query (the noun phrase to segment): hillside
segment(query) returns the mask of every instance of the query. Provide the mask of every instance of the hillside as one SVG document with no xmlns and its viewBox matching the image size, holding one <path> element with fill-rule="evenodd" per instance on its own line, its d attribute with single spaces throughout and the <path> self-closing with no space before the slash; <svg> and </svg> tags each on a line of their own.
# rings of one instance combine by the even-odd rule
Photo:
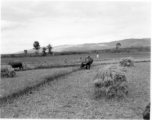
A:
<svg viewBox="0 0 152 120">
<path fill-rule="evenodd" d="M 141 39 L 127 39 L 110 42 L 104 43 L 95 43 L 85 44 L 69 45 L 62 45 L 54 47 L 53 46 L 53 50 L 51 51 L 56 52 L 65 52 L 72 51 L 70 52 L 75 51 L 83 51 L 98 50 L 108 49 L 115 48 L 117 43 L 120 43 L 121 44 L 121 48 L 132 47 L 130 46 L 134 47 L 138 47 L 141 46 L 145 47 L 146 46 L 150 46 L 151 44 L 151 39 L 149 38 L 145 38 Z M 29 51 L 28 49 L 28 53 L 34 53 L 35 51 L 34 49 L 30 49 Z M 42 52 L 42 48 L 38 51 L 41 52 Z M 22 52 L 17 52 L 20 53 L 24 53 Z"/>
<path fill-rule="evenodd" d="M 115 41 L 106 43 L 99 43 L 83 44 L 75 45 L 69 46 L 71 45 L 67 46 L 64 46 L 56 47 L 55 46 L 54 51 L 84 51 L 95 50 L 99 50 L 108 49 L 115 48 L 117 43 L 121 43 L 121 48 L 132 47 L 130 46 L 134 47 L 143 46 L 143 47 L 148 46 L 150 46 L 150 40 L 152 39 L 148 38 L 143 38 L 145 39 L 127 39 Z"/>
<path fill-rule="evenodd" d="M 114 48 L 116 45 L 116 43 L 121 43 L 121 47 L 124 48 L 134 46 L 132 47 L 137 47 L 141 46 L 145 47 L 146 46 L 150 46 L 150 40 L 152 39 L 148 38 L 143 38 L 145 39 L 127 39 L 116 41 L 111 42 L 107 43 L 103 43 L 106 44 L 112 48 Z"/>
</svg>

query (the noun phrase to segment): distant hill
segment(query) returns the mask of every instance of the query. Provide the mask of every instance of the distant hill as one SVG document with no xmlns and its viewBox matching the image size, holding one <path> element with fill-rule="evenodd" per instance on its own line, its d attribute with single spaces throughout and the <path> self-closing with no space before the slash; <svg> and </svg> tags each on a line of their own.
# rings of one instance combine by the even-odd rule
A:
<svg viewBox="0 0 152 120">
<path fill-rule="evenodd" d="M 145 47 L 146 46 L 151 46 L 150 42 L 151 44 L 151 39 L 150 38 L 136 39 L 132 39 L 134 38 L 130 39 L 127 39 L 116 41 L 111 42 L 107 43 L 104 44 L 108 44 L 107 45 L 114 48 L 116 45 L 116 43 L 121 43 L 121 47 L 124 48 L 134 46 L 132 47 L 137 47 L 141 46 Z"/>
<path fill-rule="evenodd" d="M 151 39 L 149 38 L 137 39 L 131 38 L 133 39 L 127 39 L 115 41 L 106 43 L 95 43 L 85 44 L 69 45 L 62 45 L 54 47 L 53 46 L 53 50 L 51 51 L 56 52 L 65 52 L 72 51 L 70 52 L 75 51 L 83 51 L 98 50 L 108 49 L 115 48 L 117 43 L 120 43 L 121 44 L 121 48 L 132 47 L 136 47 L 143 46 L 143 47 L 147 46 L 151 46 Z M 30 49 L 29 51 L 28 49 L 28 53 L 35 53 L 35 50 L 34 49 Z M 42 52 L 42 48 L 38 51 L 41 52 Z M 22 52 L 17 52 L 20 53 L 24 53 Z"/>
<path fill-rule="evenodd" d="M 84 51 L 97 50 L 106 49 L 109 47 L 107 45 L 98 43 L 96 44 L 97 43 L 94 43 L 90 44 L 85 44 L 71 45 L 70 47 L 70 45 L 66 47 L 59 46 L 61 47 L 57 48 L 54 48 L 54 51 L 58 52 L 62 52 L 60 51 L 64 52 L 67 51 L 65 52 L 70 51 Z"/>
<path fill-rule="evenodd" d="M 99 50 L 108 49 L 115 48 L 117 43 L 120 43 L 121 44 L 121 48 L 132 47 L 130 46 L 134 47 L 138 47 L 141 46 L 146 47 L 144 46 L 149 46 L 151 45 L 150 42 L 151 39 L 149 38 L 145 38 L 143 39 L 127 39 L 115 41 L 106 43 L 95 43 L 85 44 L 71 45 L 55 47 L 54 50 L 55 51 L 84 51 L 95 50 Z"/>
</svg>

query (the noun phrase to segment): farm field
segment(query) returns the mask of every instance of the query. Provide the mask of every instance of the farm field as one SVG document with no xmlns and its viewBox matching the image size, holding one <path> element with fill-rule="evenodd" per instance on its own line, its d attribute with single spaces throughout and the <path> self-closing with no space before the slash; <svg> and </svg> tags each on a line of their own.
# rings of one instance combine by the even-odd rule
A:
<svg viewBox="0 0 152 120">
<path fill-rule="evenodd" d="M 96 58 L 96 54 L 89 54 L 71 55 L 54 56 L 42 57 L 30 57 L 12 58 L 2 58 L 2 63 L 0 64 L 6 64 L 11 61 L 16 60 L 18 60 L 23 62 L 23 66 L 24 70 L 38 69 L 55 68 L 69 67 L 80 66 L 81 62 L 83 58 L 89 55 L 94 59 L 94 64 L 99 63 L 112 62 L 119 61 L 121 58 L 132 57 L 137 60 L 139 59 L 140 60 L 150 59 L 150 53 L 146 52 L 140 52 L 136 53 L 105 53 L 99 54 L 99 59 Z M 65 63 L 65 58 L 68 61 L 66 62 Z M 79 58 L 81 57 L 82 59 Z"/>
<path fill-rule="evenodd" d="M 61 75 L 66 74 L 73 71 L 77 69 L 78 68 L 70 67 L 68 68 L 59 68 L 39 70 L 37 70 L 23 71 L 25 72 L 21 71 L 17 72 L 15 77 L 11 78 L 2 78 L 0 82 L 0 97 L 4 97 L 12 94 L 27 88 L 27 87 L 31 87 L 36 85 L 39 84 L 43 84 L 43 82 L 50 78 L 51 79 L 55 78 L 56 77 Z"/>
<path fill-rule="evenodd" d="M 71 2 L 65 0 L 61 1 L 43 1 L 25 0 L 19 1 L 15 0 L 11 2 L 2 0 L 2 21 L 1 36 L 2 42 L 0 54 L 1 54 L 0 93 L 0 118 L 5 119 L 105 119 L 116 119 L 125 120 L 129 119 L 148 120 L 152 117 L 150 114 L 151 104 L 150 86 L 151 80 L 151 42 L 150 27 L 151 23 L 149 15 L 152 6 L 146 2 L 132 2 L 94 1 L 77 1 Z"/>
<path fill-rule="evenodd" d="M 135 63 L 135 67 L 126 68 L 128 69 L 126 74 L 129 86 L 129 94 L 127 98 L 122 100 L 105 100 L 104 98 L 100 99 L 94 99 L 94 90 L 92 82 L 93 79 L 98 70 L 103 65 L 92 66 L 90 70 L 80 70 L 72 73 L 68 75 L 57 79 L 48 83 L 44 84 L 39 88 L 32 91 L 31 93 L 23 95 L 15 99 L 9 103 L 1 104 L 1 118 L 58 118 L 62 118 L 69 119 L 67 118 L 86 119 L 142 119 L 142 113 L 145 107 L 150 101 L 150 62 L 143 62 L 145 63 L 139 62 L 141 63 Z M 36 74 L 37 77 L 41 76 L 40 74 Z M 29 71 L 23 71 L 23 73 L 26 72 L 31 72 Z M 38 70 L 32 70 L 36 72 Z M 49 71 L 48 69 L 44 72 Z M 31 74 L 30 73 L 29 78 Z"/>
<path fill-rule="evenodd" d="M 49 61 L 55 64 L 58 63 L 63 63 L 65 58 L 66 60 L 67 58 L 67 62 L 74 62 L 79 60 L 81 56 L 82 58 L 86 57 L 84 56 L 91 55 L 95 61 L 96 59 L 96 54 L 78 54 L 76 55 L 64 55 L 56 56 L 40 57 L 29 57 L 13 58 L 1 58 L 1 62 L 2 64 L 7 63 L 13 60 L 19 60 L 23 62 L 24 64 L 24 62 L 28 62 L 32 63 L 33 61 L 33 63 L 38 62 L 38 63 L 44 61 Z M 99 60 L 104 60 L 119 59 L 125 57 L 133 57 L 137 59 L 138 57 L 138 59 L 141 58 L 150 58 L 150 52 L 138 52 L 134 53 L 100 53 L 99 56 Z"/>
</svg>

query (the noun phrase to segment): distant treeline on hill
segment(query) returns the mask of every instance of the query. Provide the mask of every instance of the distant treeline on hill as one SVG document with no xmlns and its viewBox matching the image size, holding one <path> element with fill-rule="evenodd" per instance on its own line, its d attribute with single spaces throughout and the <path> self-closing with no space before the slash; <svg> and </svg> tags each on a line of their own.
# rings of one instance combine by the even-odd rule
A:
<svg viewBox="0 0 152 120">
<path fill-rule="evenodd" d="M 128 53 L 143 52 L 149 52 L 151 51 L 151 47 L 147 46 L 145 47 L 130 47 L 126 48 L 114 49 L 116 48 L 108 49 L 100 50 L 84 51 L 76 51 L 60 52 L 54 52 L 52 55 L 48 54 L 45 56 L 53 56 L 66 55 L 81 54 L 85 54 L 96 53 L 94 54 L 103 53 Z M 3 54 L 2 53 L 1 58 L 12 57 L 46 57 L 41 53 L 37 54 L 33 53 L 29 53 L 27 54 L 23 53 L 21 54 Z"/>
</svg>

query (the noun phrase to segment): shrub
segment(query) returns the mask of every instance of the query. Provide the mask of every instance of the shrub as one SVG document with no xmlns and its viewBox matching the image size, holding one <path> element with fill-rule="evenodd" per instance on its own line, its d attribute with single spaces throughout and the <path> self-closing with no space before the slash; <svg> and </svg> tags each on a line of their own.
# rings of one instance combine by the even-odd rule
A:
<svg viewBox="0 0 152 120">
<path fill-rule="evenodd" d="M 118 65 L 107 65 L 102 68 L 100 69 L 99 70 L 95 77 L 93 82 L 95 89 L 95 93 L 96 97 L 98 97 L 105 96 L 106 98 L 119 97 L 125 97 L 128 93 L 128 89 L 127 80 L 125 74 L 126 70 L 122 67 Z"/>
<path fill-rule="evenodd" d="M 16 74 L 15 70 L 9 65 L 1 65 L 1 77 L 14 77 Z"/>
<path fill-rule="evenodd" d="M 122 58 L 119 62 L 120 65 L 124 67 L 127 67 L 134 66 L 134 63 L 133 58 L 129 57 L 130 58 Z"/>
</svg>

